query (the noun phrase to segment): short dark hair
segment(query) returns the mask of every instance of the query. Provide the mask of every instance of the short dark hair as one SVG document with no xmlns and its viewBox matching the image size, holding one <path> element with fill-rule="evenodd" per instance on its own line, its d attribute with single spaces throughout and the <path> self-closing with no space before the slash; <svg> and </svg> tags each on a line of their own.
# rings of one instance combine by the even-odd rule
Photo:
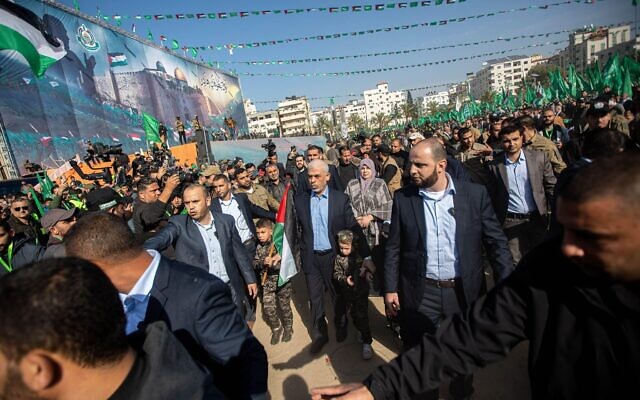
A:
<svg viewBox="0 0 640 400">
<path fill-rule="evenodd" d="M 145 190 L 150 186 L 155 183 L 159 183 L 158 182 L 157 180 L 150 177 L 145 176 L 140 179 L 137 184 L 136 188 L 138 193 L 139 193 Z"/>
<path fill-rule="evenodd" d="M 8 232 L 12 230 L 12 228 L 8 220 L 9 219 L 2 218 L 4 219 L 0 219 L 0 228 L 4 228 L 4 230 Z"/>
<path fill-rule="evenodd" d="M 59 258 L 42 261 L 17 270 L 0 280 L 0 303 L 3 309 L 0 315 L 0 348 L 9 359 L 18 360 L 33 349 L 42 349 L 60 354 L 82 366 L 93 367 L 111 364 L 123 359 L 129 347 L 126 339 L 125 328 L 126 320 L 117 291 L 109 279 L 99 268 L 87 261 L 76 258 Z"/>
<path fill-rule="evenodd" d="M 527 115 L 525 115 L 516 119 L 515 124 L 518 128 L 528 129 L 528 130 L 537 128 L 534 120 L 531 116 Z"/>
<path fill-rule="evenodd" d="M 584 137 L 582 152 L 584 156 L 590 159 L 594 159 L 603 157 L 612 156 L 617 154 L 624 150 L 627 144 L 627 136 L 619 131 L 605 128 L 603 129 L 596 129 L 587 133 Z"/>
<path fill-rule="evenodd" d="M 247 169 L 255 167 L 255 164 L 253 163 L 247 163 L 246 165 L 245 163 L 245 168 Z"/>
<path fill-rule="evenodd" d="M 274 223 L 270 220 L 265 218 L 261 218 L 255 223 L 256 228 L 264 228 L 273 229 L 274 225 Z"/>
<path fill-rule="evenodd" d="M 517 132 L 521 135 L 522 135 L 522 133 L 518 125 L 509 125 L 508 126 L 501 129 L 498 135 L 501 137 L 512 133 Z"/>
<path fill-rule="evenodd" d="M 342 154 L 343 151 L 349 151 L 347 152 L 351 153 L 351 149 L 347 146 L 346 145 L 342 145 L 337 149 L 339 154 Z"/>
<path fill-rule="evenodd" d="M 213 182 L 220 180 L 222 180 L 226 183 L 230 183 L 230 178 L 223 174 L 218 174 L 214 176 Z M 236 176 L 239 172 L 240 171 L 236 171 Z"/>
<path fill-rule="evenodd" d="M 575 202 L 585 202 L 595 199 L 601 199 L 608 196 L 613 196 L 622 199 L 625 209 L 631 209 L 640 210 L 640 155 L 630 152 L 625 152 L 612 156 L 599 158 L 580 170 L 560 195 L 561 198 Z M 594 183 L 597 183 L 597 189 L 594 189 Z"/>
<path fill-rule="evenodd" d="M 320 154 L 324 154 L 324 150 L 319 146 L 313 145 L 309 145 L 307 151 L 308 152 L 310 150 L 317 150 Z"/>
<path fill-rule="evenodd" d="M 105 212 L 92 212 L 80 218 L 65 237 L 64 244 L 67 255 L 93 260 L 106 260 L 112 263 L 128 258 L 140 251 L 142 247 L 138 240 L 122 218 Z"/>
<path fill-rule="evenodd" d="M 385 144 L 382 144 L 373 150 L 375 153 L 379 153 L 385 156 L 389 156 L 391 152 L 389 147 Z"/>
<path fill-rule="evenodd" d="M 462 136 L 463 135 L 470 132 L 473 133 L 469 128 L 463 127 L 459 129 L 458 133 L 458 137 L 461 138 Z"/>
</svg>

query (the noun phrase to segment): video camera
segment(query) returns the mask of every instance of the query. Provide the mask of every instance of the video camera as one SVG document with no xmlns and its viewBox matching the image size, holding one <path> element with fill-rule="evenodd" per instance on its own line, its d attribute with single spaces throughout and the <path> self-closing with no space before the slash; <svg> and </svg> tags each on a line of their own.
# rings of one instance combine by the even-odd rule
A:
<svg viewBox="0 0 640 400">
<path fill-rule="evenodd" d="M 262 148 L 268 153 L 275 152 L 276 146 L 272 139 L 268 139 L 267 142 L 267 143 L 261 145 Z"/>
</svg>

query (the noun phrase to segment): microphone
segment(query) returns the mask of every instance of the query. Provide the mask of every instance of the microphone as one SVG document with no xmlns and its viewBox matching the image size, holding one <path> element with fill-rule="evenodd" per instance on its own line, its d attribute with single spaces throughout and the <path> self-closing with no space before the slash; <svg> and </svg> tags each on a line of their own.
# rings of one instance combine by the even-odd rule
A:
<svg viewBox="0 0 640 400">
<path fill-rule="evenodd" d="M 455 208 L 451 207 L 453 208 L 449 208 L 448 210 L 449 214 L 455 217 Z"/>
</svg>

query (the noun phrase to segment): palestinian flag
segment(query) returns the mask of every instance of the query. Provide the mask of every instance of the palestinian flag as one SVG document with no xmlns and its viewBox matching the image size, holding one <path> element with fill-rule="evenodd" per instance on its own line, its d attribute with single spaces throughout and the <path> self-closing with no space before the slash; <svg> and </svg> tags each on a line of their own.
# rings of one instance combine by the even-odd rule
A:
<svg viewBox="0 0 640 400">
<path fill-rule="evenodd" d="M 66 52 L 61 42 L 46 31 L 43 21 L 36 14 L 24 7 L 8 1 L 1 1 L 0 6 L 0 50 L 10 50 L 18 52 L 25 58 L 34 74 L 38 77 L 43 76 L 47 68 L 65 56 Z"/>
<path fill-rule="evenodd" d="M 290 194 L 290 188 L 291 184 L 287 183 L 279 208 L 276 218 L 276 224 L 273 231 L 272 241 L 274 245 L 281 257 L 281 264 L 278 282 L 278 287 L 283 285 L 298 272 L 292 245 L 295 241 L 296 228 L 292 197 Z"/>
<path fill-rule="evenodd" d="M 110 64 L 110 67 L 124 66 L 128 64 L 126 55 L 120 52 L 116 53 L 108 53 L 108 60 Z"/>
<path fill-rule="evenodd" d="M 131 133 L 127 135 L 132 141 L 141 141 L 140 135 L 135 133 Z"/>
</svg>

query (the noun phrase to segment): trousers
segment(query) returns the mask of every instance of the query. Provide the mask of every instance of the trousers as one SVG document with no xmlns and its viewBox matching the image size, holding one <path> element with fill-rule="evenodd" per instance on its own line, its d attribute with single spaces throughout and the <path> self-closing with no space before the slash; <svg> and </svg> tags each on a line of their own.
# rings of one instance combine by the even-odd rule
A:
<svg viewBox="0 0 640 400">
<path fill-rule="evenodd" d="M 324 292 L 328 291 L 331 297 L 335 312 L 334 317 L 334 322 L 337 328 L 343 328 L 346 324 L 346 303 L 343 297 L 338 291 L 332 278 L 335 254 L 332 252 L 325 254 L 315 254 L 313 264 L 306 267 L 305 272 L 306 283 L 310 300 L 310 311 L 312 320 L 311 337 L 314 340 L 328 335 L 324 309 Z"/>
</svg>

